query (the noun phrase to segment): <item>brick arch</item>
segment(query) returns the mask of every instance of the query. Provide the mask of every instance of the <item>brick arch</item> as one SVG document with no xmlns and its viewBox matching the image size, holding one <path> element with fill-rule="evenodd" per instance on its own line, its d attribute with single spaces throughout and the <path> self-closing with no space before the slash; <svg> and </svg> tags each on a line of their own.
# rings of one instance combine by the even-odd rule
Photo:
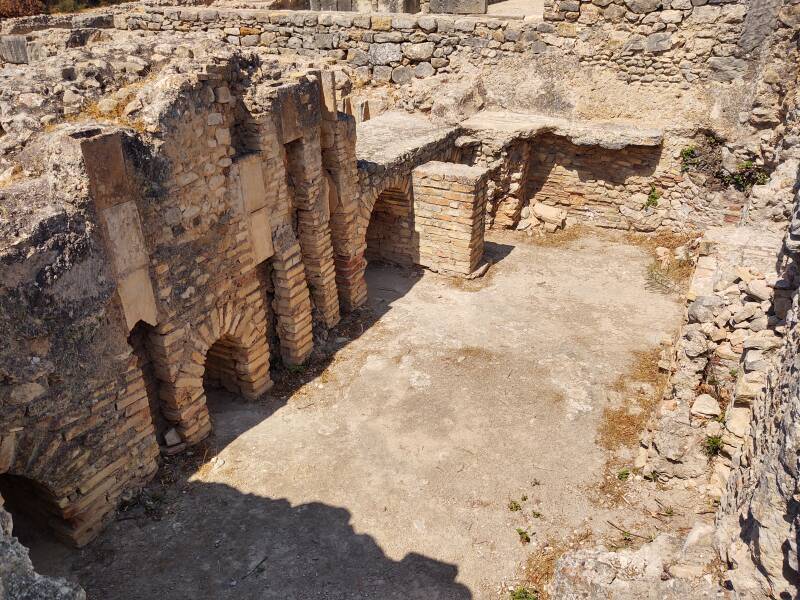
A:
<svg viewBox="0 0 800 600">
<path fill-rule="evenodd" d="M 366 235 L 370 220 L 375 206 L 380 196 L 385 193 L 391 193 L 395 195 L 402 195 L 408 198 L 411 203 L 412 186 L 411 173 L 406 174 L 399 174 L 388 178 L 382 182 L 382 185 L 368 191 L 362 195 L 358 214 L 356 232 L 357 244 L 357 250 L 362 256 L 366 248 Z"/>
<path fill-rule="evenodd" d="M 108 501 L 107 494 L 94 494 L 89 488 L 98 475 L 90 471 L 77 482 L 67 482 L 67 477 L 53 468 L 54 461 L 41 450 L 42 441 L 45 448 L 52 448 L 60 439 L 60 434 L 53 434 L 52 443 L 44 437 L 47 433 L 42 428 L 28 434 L 28 439 L 10 439 L 12 449 L 8 447 L 9 439 L 4 437 L 3 452 L 15 455 L 14 465 L 2 465 L 3 470 L 0 474 L 0 502 L 11 514 L 14 520 L 22 514 L 38 529 L 47 533 L 70 545 L 82 546 L 94 535 L 104 521 L 105 517 L 115 506 L 113 501 Z"/>
<path fill-rule="evenodd" d="M 387 178 L 378 186 L 363 192 L 360 199 L 356 220 L 355 233 L 355 259 L 350 261 L 349 267 L 350 271 L 348 285 L 355 290 L 351 295 L 359 299 L 358 304 L 362 303 L 366 298 L 366 283 L 364 277 L 367 263 L 365 256 L 367 245 L 367 232 L 373 212 L 378 200 L 382 194 L 387 193 L 408 198 L 409 203 L 413 202 L 412 193 L 411 173 L 399 174 Z"/>
<path fill-rule="evenodd" d="M 209 351 L 222 340 L 235 356 L 236 380 L 241 395 L 249 399 L 255 399 L 272 387 L 269 372 L 269 348 L 266 333 L 266 313 L 263 306 L 243 306 L 238 303 L 231 302 L 213 309 L 199 325 L 186 326 L 180 363 L 169 368 L 170 381 L 162 381 L 161 397 L 164 403 L 162 409 L 166 417 L 172 422 L 185 442 L 192 444 L 204 439 L 211 432 L 211 422 L 207 407 L 203 378 L 205 374 Z"/>
</svg>

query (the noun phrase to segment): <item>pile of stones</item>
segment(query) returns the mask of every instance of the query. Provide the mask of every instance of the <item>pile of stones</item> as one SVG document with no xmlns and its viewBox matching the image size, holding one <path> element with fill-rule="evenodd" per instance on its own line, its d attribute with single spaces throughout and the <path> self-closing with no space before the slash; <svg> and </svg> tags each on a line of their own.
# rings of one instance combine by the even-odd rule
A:
<svg viewBox="0 0 800 600">
<path fill-rule="evenodd" d="M 516 230 L 525 230 L 531 236 L 535 233 L 553 233 L 573 223 L 568 223 L 567 211 L 563 209 L 545 204 L 540 201 L 529 206 L 523 207 L 521 211 L 521 219 Z"/>
<path fill-rule="evenodd" d="M 782 344 L 787 312 L 791 306 L 792 283 L 789 278 L 768 277 L 746 267 L 739 267 L 732 273 L 716 282 L 713 293 L 692 299 L 687 310 L 688 321 L 678 341 L 673 369 L 671 397 L 662 404 L 658 421 L 644 438 L 636 466 L 649 478 L 664 480 L 672 478 L 697 479 L 697 486 L 714 498 L 719 498 L 725 488 L 733 460 L 747 437 L 754 403 L 765 390 L 767 372 Z"/>
</svg>

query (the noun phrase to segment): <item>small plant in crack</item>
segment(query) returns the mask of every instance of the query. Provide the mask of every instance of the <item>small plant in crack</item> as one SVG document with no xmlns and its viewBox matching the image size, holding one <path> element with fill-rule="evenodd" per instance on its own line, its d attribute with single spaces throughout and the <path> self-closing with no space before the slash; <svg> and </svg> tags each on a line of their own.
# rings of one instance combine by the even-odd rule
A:
<svg viewBox="0 0 800 600">
<path fill-rule="evenodd" d="M 630 473 L 631 473 L 629 468 L 626 467 L 617 472 L 617 479 L 621 481 L 626 481 L 630 477 Z"/>
<path fill-rule="evenodd" d="M 643 474 L 644 479 L 645 479 L 652 482 L 656 482 L 659 480 L 660 474 L 658 471 L 654 470 L 652 472 Z"/>
<path fill-rule="evenodd" d="M 696 146 L 692 145 L 684 148 L 680 151 L 681 165 L 681 171 L 686 172 L 699 163 L 699 159 L 700 153 Z"/>
<path fill-rule="evenodd" d="M 707 456 L 712 457 L 719 455 L 723 447 L 722 436 L 707 436 L 703 443 L 703 449 Z"/>
<path fill-rule="evenodd" d="M 520 528 L 516 528 L 516 531 L 519 537 L 520 542 L 524 545 L 530 543 L 531 540 L 530 535 L 525 529 Z"/>
<path fill-rule="evenodd" d="M 510 600 L 539 600 L 539 594 L 535 591 L 534 591 L 522 586 L 519 586 L 510 592 Z"/>
<path fill-rule="evenodd" d="M 645 202 L 644 205 L 645 208 L 654 208 L 658 206 L 659 200 L 661 197 L 661 193 L 653 186 L 652 186 Z"/>
<path fill-rule="evenodd" d="M 512 512 L 516 512 L 521 510 L 521 505 L 515 500 L 510 500 L 508 504 L 508 509 Z"/>
<path fill-rule="evenodd" d="M 731 173 L 724 173 L 720 175 L 720 179 L 725 183 L 732 186 L 739 191 L 747 192 L 755 185 L 763 185 L 769 180 L 769 176 L 763 168 L 754 164 L 753 161 L 748 160 L 741 163 L 737 166 L 737 170 Z"/>
</svg>

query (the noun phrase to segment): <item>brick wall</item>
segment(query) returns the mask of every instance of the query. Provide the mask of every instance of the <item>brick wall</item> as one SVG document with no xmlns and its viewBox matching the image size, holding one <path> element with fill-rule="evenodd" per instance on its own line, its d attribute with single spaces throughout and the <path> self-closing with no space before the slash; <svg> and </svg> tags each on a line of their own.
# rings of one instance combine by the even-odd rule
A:
<svg viewBox="0 0 800 600">
<path fill-rule="evenodd" d="M 434 270 L 468 275 L 476 269 L 483 255 L 487 175 L 486 169 L 464 165 L 434 161 L 417 167 L 412 174 L 414 197 L 414 228 L 419 248 L 419 263 Z"/>
</svg>

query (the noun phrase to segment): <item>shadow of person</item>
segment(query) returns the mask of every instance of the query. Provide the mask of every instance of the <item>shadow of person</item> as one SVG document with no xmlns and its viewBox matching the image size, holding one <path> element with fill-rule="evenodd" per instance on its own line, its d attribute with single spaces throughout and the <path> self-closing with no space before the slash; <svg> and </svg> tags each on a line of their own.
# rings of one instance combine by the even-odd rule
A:
<svg viewBox="0 0 800 600">
<path fill-rule="evenodd" d="M 82 580 L 90 598 L 163 599 L 229 598 L 269 600 L 349 600 L 353 599 L 410 600 L 467 600 L 473 597 L 466 587 L 456 582 L 458 567 L 412 552 L 399 561 L 390 560 L 371 536 L 354 532 L 349 510 L 317 502 L 292 506 L 287 500 L 267 498 L 241 492 L 225 484 L 190 483 L 161 521 L 152 521 L 145 517 L 114 523 L 89 550 Z M 398 524 L 397 536 L 403 536 L 402 524 Z"/>
</svg>

